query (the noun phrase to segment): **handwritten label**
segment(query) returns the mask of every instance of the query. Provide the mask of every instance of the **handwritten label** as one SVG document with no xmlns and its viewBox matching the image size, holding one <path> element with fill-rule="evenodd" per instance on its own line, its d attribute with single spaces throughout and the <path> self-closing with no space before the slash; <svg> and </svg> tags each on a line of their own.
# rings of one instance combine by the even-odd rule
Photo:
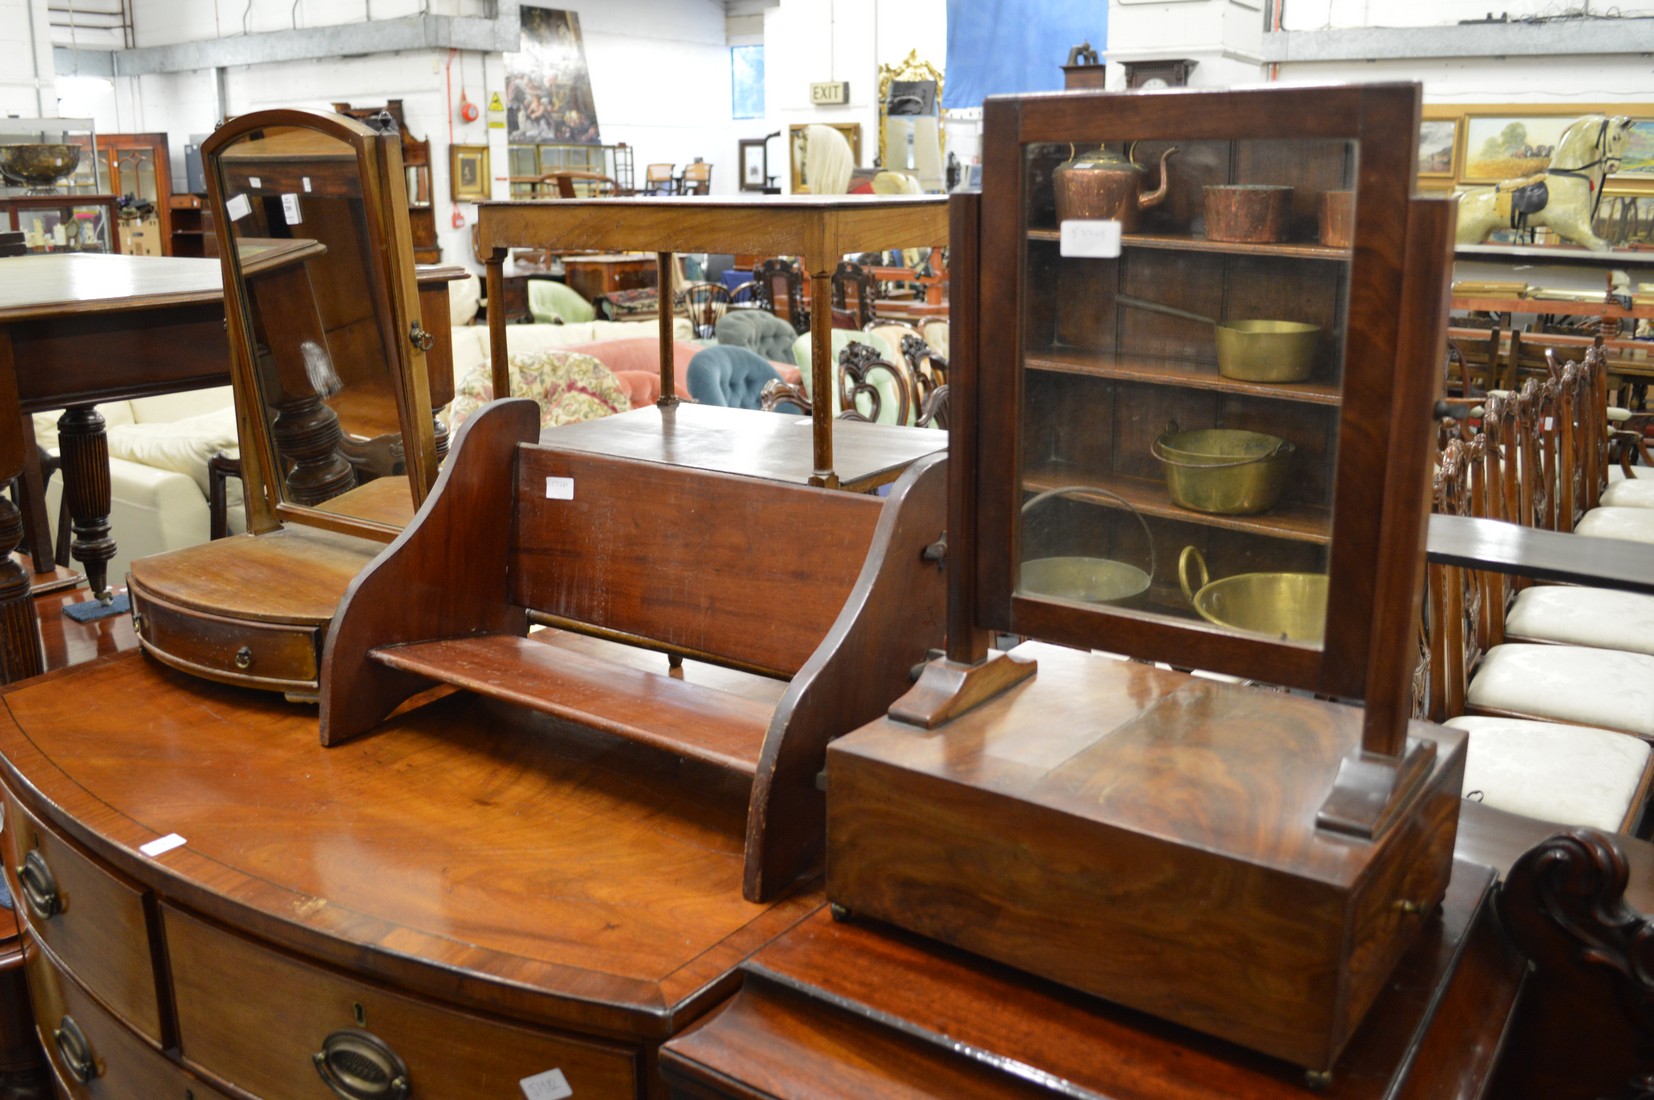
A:
<svg viewBox="0 0 1654 1100">
<path fill-rule="evenodd" d="M 546 480 L 546 500 L 574 500 L 574 482 L 573 478 L 548 476 Z"/>
<path fill-rule="evenodd" d="M 312 189 L 311 177 L 305 176 L 301 178 L 303 191 L 306 193 L 310 193 Z"/>
<path fill-rule="evenodd" d="M 227 211 L 232 221 L 239 220 L 251 214 L 250 202 L 245 194 L 236 194 L 229 199 L 226 205 Z"/>
<path fill-rule="evenodd" d="M 284 217 L 288 225 L 296 225 L 302 222 L 298 195 L 294 193 L 288 193 L 281 196 Z"/>
<path fill-rule="evenodd" d="M 519 1081 L 525 1100 L 562 1100 L 573 1095 L 573 1091 L 560 1068 L 551 1070 Z"/>
<path fill-rule="evenodd" d="M 1060 224 L 1059 254 L 1064 257 L 1103 258 L 1116 258 L 1122 254 L 1122 226 L 1120 220 L 1099 220 L 1067 219 Z"/>
<path fill-rule="evenodd" d="M 181 846 L 186 843 L 186 839 L 174 832 L 140 846 L 139 851 L 147 856 L 154 857 Z"/>
</svg>

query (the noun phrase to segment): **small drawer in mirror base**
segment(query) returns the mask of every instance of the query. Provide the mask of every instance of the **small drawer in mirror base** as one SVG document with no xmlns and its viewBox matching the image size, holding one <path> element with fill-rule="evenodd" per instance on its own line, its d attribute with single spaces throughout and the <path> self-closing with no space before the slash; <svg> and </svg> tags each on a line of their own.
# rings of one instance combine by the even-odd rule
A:
<svg viewBox="0 0 1654 1100">
<path fill-rule="evenodd" d="M 543 1031 L 490 1019 L 389 990 L 295 959 L 165 904 L 162 913 L 178 1017 L 180 1052 L 190 1063 L 266 1100 L 299 1100 L 328 1094 L 317 1070 L 316 1055 L 333 1068 L 388 1083 L 404 1074 L 412 1098 L 432 1097 L 447 1100 L 486 1100 L 519 1095 L 518 1081 L 558 1070 L 575 1097 L 626 1097 L 638 1095 L 638 1052 L 617 1043 Z"/>
<path fill-rule="evenodd" d="M 24 957 L 37 1029 L 48 1060 L 57 1096 L 80 1100 L 231 1100 L 230 1095 L 203 1082 L 133 1032 L 77 983 L 36 939 L 24 935 Z"/>
<path fill-rule="evenodd" d="M 171 603 L 151 592 L 134 578 L 129 585 L 136 632 L 144 650 L 162 663 L 186 673 L 237 685 L 313 696 L 318 688 L 321 633 L 327 622 L 286 624 L 259 623 L 220 616 Z"/>
</svg>

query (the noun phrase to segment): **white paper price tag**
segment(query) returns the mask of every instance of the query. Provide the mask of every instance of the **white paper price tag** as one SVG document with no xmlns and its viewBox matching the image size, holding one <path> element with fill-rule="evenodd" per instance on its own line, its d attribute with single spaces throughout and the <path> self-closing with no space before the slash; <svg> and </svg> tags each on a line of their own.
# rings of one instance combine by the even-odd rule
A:
<svg viewBox="0 0 1654 1100">
<path fill-rule="evenodd" d="M 562 1100 L 574 1094 L 561 1069 L 554 1069 L 546 1072 L 522 1079 L 519 1083 L 525 1100 Z"/>
<path fill-rule="evenodd" d="M 174 833 L 157 839 L 140 846 L 139 851 L 145 855 L 153 858 L 165 852 L 184 845 L 187 840 L 178 834 Z"/>
<path fill-rule="evenodd" d="M 302 179 L 302 188 L 305 193 L 310 193 L 312 189 L 311 177 L 305 176 Z"/>
<path fill-rule="evenodd" d="M 253 176 L 249 176 L 249 186 L 256 191 L 262 189 L 261 177 Z"/>
<path fill-rule="evenodd" d="M 1067 219 L 1060 224 L 1059 254 L 1064 257 L 1099 258 L 1115 258 L 1121 255 L 1122 247 L 1122 223 L 1117 220 L 1095 220 Z"/>
<path fill-rule="evenodd" d="M 282 194 L 282 207 L 285 220 L 290 225 L 296 225 L 302 222 L 298 195 L 294 193 Z"/>
<path fill-rule="evenodd" d="M 245 194 L 236 194 L 230 198 L 226 204 L 227 211 L 232 221 L 240 220 L 251 213 L 250 201 Z"/>
<path fill-rule="evenodd" d="M 574 482 L 573 478 L 548 476 L 546 480 L 546 500 L 574 500 Z"/>
</svg>

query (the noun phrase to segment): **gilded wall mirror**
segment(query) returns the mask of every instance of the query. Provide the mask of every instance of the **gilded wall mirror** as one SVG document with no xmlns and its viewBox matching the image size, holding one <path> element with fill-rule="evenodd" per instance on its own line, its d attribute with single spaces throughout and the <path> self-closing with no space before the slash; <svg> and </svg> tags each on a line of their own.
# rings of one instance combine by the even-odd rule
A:
<svg viewBox="0 0 1654 1100">
<path fill-rule="evenodd" d="M 919 60 L 915 49 L 898 65 L 880 67 L 878 89 L 879 115 L 879 167 L 916 177 L 924 191 L 933 193 L 945 190 L 945 158 L 940 116 L 943 83 L 942 72 L 930 63 Z"/>
<path fill-rule="evenodd" d="M 203 144 L 208 187 L 225 259 L 225 305 L 235 373 L 249 529 L 259 533 L 293 521 L 383 539 L 400 529 L 435 481 L 436 457 L 425 352 L 432 338 L 420 326 L 404 171 L 395 127 L 384 135 L 351 118 L 298 111 L 273 111 L 244 116 L 225 125 Z"/>
</svg>

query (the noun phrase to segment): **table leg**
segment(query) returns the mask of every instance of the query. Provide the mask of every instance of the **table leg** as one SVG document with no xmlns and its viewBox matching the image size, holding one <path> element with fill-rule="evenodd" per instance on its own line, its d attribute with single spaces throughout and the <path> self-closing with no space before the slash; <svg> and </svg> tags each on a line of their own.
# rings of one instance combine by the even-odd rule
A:
<svg viewBox="0 0 1654 1100">
<path fill-rule="evenodd" d="M 22 514 L 11 500 L 0 493 L 0 683 L 7 683 L 40 674 L 44 669 L 44 659 L 29 575 L 13 555 L 23 536 Z M 0 424 L 21 424 L 21 416 L 10 332 L 0 325 Z M 24 466 L 23 431 L 0 433 L 0 483 L 17 476 Z"/>
<path fill-rule="evenodd" d="M 65 495 L 67 499 L 73 537 L 71 556 L 82 565 L 91 591 L 105 603 L 111 598 L 107 578 L 108 563 L 115 555 L 116 545 L 110 534 L 111 489 L 107 440 L 103 416 L 91 405 L 70 406 L 59 419 L 59 442 Z"/>
<path fill-rule="evenodd" d="M 23 467 L 19 475 L 22 496 L 28 510 L 24 515 L 24 532 L 34 572 L 44 574 L 53 574 L 55 570 L 50 523 L 45 500 L 45 477 L 41 460 L 42 453 L 37 445 L 32 417 L 25 415 L 20 418 L 24 453 Z"/>
</svg>

